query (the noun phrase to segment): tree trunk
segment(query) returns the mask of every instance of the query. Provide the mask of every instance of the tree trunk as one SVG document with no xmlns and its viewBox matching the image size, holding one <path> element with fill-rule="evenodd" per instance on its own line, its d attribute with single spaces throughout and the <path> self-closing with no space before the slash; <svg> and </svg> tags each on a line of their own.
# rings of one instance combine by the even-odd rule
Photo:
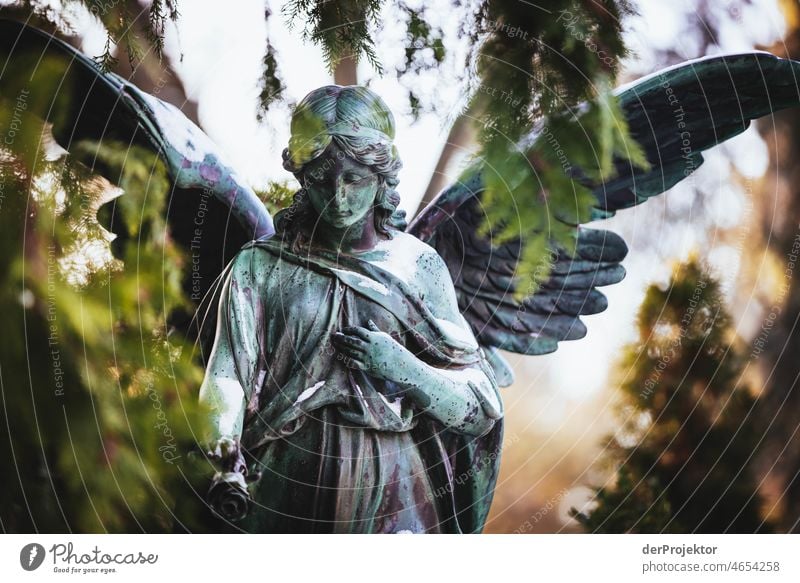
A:
<svg viewBox="0 0 800 583">
<path fill-rule="evenodd" d="M 456 119 L 451 128 L 426 190 L 417 209 L 416 214 L 422 211 L 444 187 L 452 181 L 452 177 L 447 174 L 448 167 L 455 155 L 475 141 L 475 131 L 468 116 L 462 115 Z"/>
</svg>

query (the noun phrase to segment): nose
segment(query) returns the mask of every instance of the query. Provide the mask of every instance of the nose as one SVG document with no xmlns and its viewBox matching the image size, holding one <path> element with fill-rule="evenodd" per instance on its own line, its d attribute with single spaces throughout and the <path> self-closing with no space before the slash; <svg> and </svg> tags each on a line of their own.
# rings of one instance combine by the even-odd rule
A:
<svg viewBox="0 0 800 583">
<path fill-rule="evenodd" d="M 346 187 L 343 175 L 339 175 L 336 179 L 334 186 L 334 193 L 333 204 L 337 206 L 345 201 L 346 197 Z"/>
</svg>

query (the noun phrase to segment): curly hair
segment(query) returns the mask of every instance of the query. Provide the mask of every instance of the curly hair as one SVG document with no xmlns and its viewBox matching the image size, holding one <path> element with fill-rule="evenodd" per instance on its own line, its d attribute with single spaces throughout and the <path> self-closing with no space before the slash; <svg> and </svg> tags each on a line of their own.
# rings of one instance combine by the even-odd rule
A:
<svg viewBox="0 0 800 583">
<path fill-rule="evenodd" d="M 375 231 L 387 237 L 391 236 L 389 228 L 406 229 L 405 212 L 397 209 L 400 199 L 395 187 L 399 182 L 397 175 L 403 164 L 393 143 L 395 128 L 393 115 L 380 97 L 366 87 L 329 85 L 310 92 L 296 107 L 291 119 L 291 135 L 288 146 L 283 152 L 283 166 L 297 178 L 301 184 L 305 184 L 305 167 L 322 154 L 334 142 L 348 157 L 371 168 L 378 175 L 379 185 L 374 204 Z M 305 188 L 301 188 L 294 196 L 292 204 L 275 215 L 276 233 L 296 250 L 307 244 L 307 228 L 314 225 L 319 218 L 308 197 Z"/>
</svg>

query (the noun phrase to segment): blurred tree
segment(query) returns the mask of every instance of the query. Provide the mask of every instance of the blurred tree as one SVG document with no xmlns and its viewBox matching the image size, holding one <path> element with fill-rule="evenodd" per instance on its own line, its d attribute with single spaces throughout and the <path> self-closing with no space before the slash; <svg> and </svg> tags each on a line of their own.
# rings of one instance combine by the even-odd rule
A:
<svg viewBox="0 0 800 583">
<path fill-rule="evenodd" d="M 770 165 L 754 205 L 755 235 L 761 242 L 747 247 L 745 261 L 749 269 L 748 277 L 744 279 L 742 292 L 759 306 L 761 318 L 752 340 L 752 360 L 760 368 L 763 395 L 759 400 L 758 417 L 765 420 L 765 431 L 757 452 L 758 466 L 764 478 L 764 489 L 769 501 L 769 512 L 786 532 L 800 532 L 800 369 L 800 325 L 800 269 L 797 262 L 800 255 L 800 170 L 795 162 L 800 154 L 800 112 L 787 110 L 759 123 L 759 129 L 769 148 Z M 796 2 L 782 2 L 788 29 L 783 42 L 771 48 L 776 54 L 795 59 L 800 58 L 800 8 Z"/>
<path fill-rule="evenodd" d="M 760 395 L 755 416 L 764 420 L 763 431 L 752 445 L 760 487 L 769 516 L 781 531 L 800 532 L 800 392 L 797 387 L 800 364 L 794 356 L 800 348 L 800 298 L 797 268 L 793 265 L 798 248 L 798 223 L 800 219 L 800 194 L 797 190 L 798 170 L 793 162 L 800 151 L 800 116 L 795 110 L 786 110 L 754 124 L 769 151 L 769 167 L 763 178 L 744 181 L 734 173 L 731 183 L 743 183 L 747 212 L 735 229 L 714 236 L 735 248 L 742 261 L 732 291 L 731 306 L 744 339 L 751 344 L 750 363 L 747 372 Z M 753 0 L 697 0 L 682 23 L 680 52 L 674 48 L 653 52 L 659 63 L 671 64 L 716 50 L 731 50 L 723 40 L 755 42 L 756 38 L 746 24 L 759 8 Z M 697 191 L 688 212 L 673 216 L 666 213 L 667 225 L 713 224 L 716 218 L 704 201 L 731 194 L 724 184 L 712 180 L 712 191 L 702 191 L 699 182 L 693 185 Z M 783 57 L 797 59 L 800 55 L 800 9 L 797 2 L 777 1 L 786 27 L 783 39 L 770 46 L 756 46 Z M 727 152 L 732 167 L 737 162 L 733 153 Z M 666 222 L 663 213 L 657 219 L 661 226 Z M 740 31 L 740 36 L 730 35 L 732 28 Z"/>
<path fill-rule="evenodd" d="M 167 322 L 167 314 L 186 302 L 180 285 L 184 262 L 174 242 L 165 236 L 164 211 L 168 183 L 163 169 L 150 157 L 125 147 L 98 149 L 88 142 L 76 146 L 76 156 L 59 155 L 39 120 L 25 112 L 26 104 L 37 96 L 34 84 L 13 103 L 1 103 L 0 134 L 6 138 L 0 151 L 0 246 L 0 305 L 7 331 L 0 348 L 0 413 L 5 425 L 0 437 L 0 470 L 7 478 L 0 506 L 0 524 L 5 532 L 116 532 L 161 531 L 172 527 L 172 507 L 185 486 L 188 473 L 198 473 L 187 455 L 205 419 L 195 397 L 203 370 L 193 361 L 192 348 Z M 116 259 L 109 251 L 110 234 L 97 223 L 97 208 L 121 192 L 78 162 L 80 150 L 119 171 L 119 184 L 126 193 L 119 199 L 127 231 Z M 200 515 L 198 507 L 188 517 Z"/>
<path fill-rule="evenodd" d="M 667 288 L 650 286 L 638 315 L 639 340 L 625 349 L 618 368 L 622 393 L 620 412 L 621 429 L 606 443 L 605 461 L 614 468 L 612 480 L 600 487 L 589 511 L 572 513 L 590 532 L 663 532 L 748 533 L 769 531 L 773 527 L 762 519 L 763 504 L 754 475 L 753 451 L 762 427 L 753 412 L 757 401 L 741 377 L 748 360 L 744 345 L 735 335 L 717 281 L 694 259 L 677 267 Z"/>
<path fill-rule="evenodd" d="M 114 532 L 163 531 L 173 527 L 173 505 L 204 469 L 186 456 L 205 420 L 195 395 L 203 370 L 194 360 L 191 347 L 167 320 L 174 310 L 188 307 L 181 283 L 185 260 L 166 230 L 168 182 L 163 168 L 150 156 L 126 145 L 76 143 L 69 155 L 54 142 L 48 128 L 30 110 L 60 81 L 59 69 L 43 57 L 36 79 L 11 79 L 15 68 L 4 62 L 4 85 L 22 87 L 13 99 L 0 100 L 0 231 L 2 240 L 0 309 L 7 325 L 7 336 L 0 346 L 0 413 L 6 424 L 0 440 L 0 470 L 8 479 L 0 506 L 0 525 L 5 532 Z M 58 13 L 26 2 L 4 9 L 1 14 L 25 18 L 55 33 Z M 105 204 L 115 218 L 116 238 L 102 227 L 96 214 Z M 90 171 L 80 160 L 105 168 L 122 190 Z M 196 497 L 187 501 L 189 527 L 203 510 Z"/>
</svg>

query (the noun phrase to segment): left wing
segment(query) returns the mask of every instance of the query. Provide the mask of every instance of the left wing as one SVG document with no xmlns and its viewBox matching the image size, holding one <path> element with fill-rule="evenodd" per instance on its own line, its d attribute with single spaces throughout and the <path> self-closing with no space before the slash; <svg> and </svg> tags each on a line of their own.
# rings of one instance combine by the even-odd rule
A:
<svg viewBox="0 0 800 583">
<path fill-rule="evenodd" d="M 127 149 L 137 145 L 156 155 L 165 163 L 172 185 L 164 213 L 170 224 L 170 233 L 187 251 L 191 248 L 197 272 L 188 292 L 196 299 L 203 297 L 233 255 L 247 241 L 272 235 L 274 231 L 271 217 L 253 190 L 234 170 L 210 138 L 176 107 L 140 90 L 134 85 L 115 74 L 101 71 L 95 62 L 71 46 L 47 33 L 17 21 L 0 19 L 0 97 L 12 101 L 24 94 L 27 112 L 50 124 L 54 140 L 72 156 L 82 152 L 79 160 L 114 184 L 119 178 L 118 172 L 111 173 L 97 158 L 78 147 L 82 143 L 122 145 L 127 161 Z M 125 235 L 118 212 L 113 212 L 110 230 L 119 236 Z"/>
<path fill-rule="evenodd" d="M 111 72 L 103 73 L 95 62 L 64 42 L 43 31 L 16 21 L 0 19 L 0 61 L 3 65 L 0 89 L 0 94 L 11 100 L 27 88 L 46 89 L 46 95 L 38 94 L 31 101 L 39 110 L 34 112 L 42 119 L 53 124 L 53 134 L 57 142 L 66 149 L 79 140 L 90 139 L 98 141 L 116 139 L 124 143 L 141 145 L 155 152 L 164 160 L 176 188 L 209 192 L 228 207 L 253 239 L 274 234 L 271 218 L 253 191 L 226 161 L 222 153 L 206 134 L 174 106 L 140 90 L 136 86 Z"/>
<path fill-rule="evenodd" d="M 602 312 L 607 306 L 606 297 L 596 288 L 622 281 L 626 272 L 620 263 L 628 252 L 623 239 L 610 231 L 574 226 L 576 249 L 574 256 L 560 249 L 553 258 L 551 275 L 531 294 L 517 302 L 515 293 L 525 284 L 514 277 L 524 241 L 516 240 L 496 246 L 477 232 L 484 218 L 481 208 L 485 169 L 478 162 L 465 172 L 460 181 L 441 192 L 412 222 L 407 230 L 435 248 L 445 260 L 451 272 L 461 308 L 504 386 L 511 383 L 514 375 L 495 349 L 502 349 L 523 354 L 545 354 L 556 350 L 559 341 L 582 338 L 587 331 L 579 316 Z M 618 210 L 634 206 L 673 187 L 703 163 L 702 151 L 744 131 L 753 119 L 800 104 L 797 82 L 800 63 L 764 53 L 748 53 L 694 60 L 660 71 L 617 90 L 617 95 L 634 139 L 641 145 L 651 166 L 647 171 L 634 166 L 627 160 L 615 160 L 616 176 L 606 182 L 590 185 L 597 202 L 591 220 L 611 217 Z M 540 204 L 537 192 L 530 192 L 529 204 Z"/>
</svg>

